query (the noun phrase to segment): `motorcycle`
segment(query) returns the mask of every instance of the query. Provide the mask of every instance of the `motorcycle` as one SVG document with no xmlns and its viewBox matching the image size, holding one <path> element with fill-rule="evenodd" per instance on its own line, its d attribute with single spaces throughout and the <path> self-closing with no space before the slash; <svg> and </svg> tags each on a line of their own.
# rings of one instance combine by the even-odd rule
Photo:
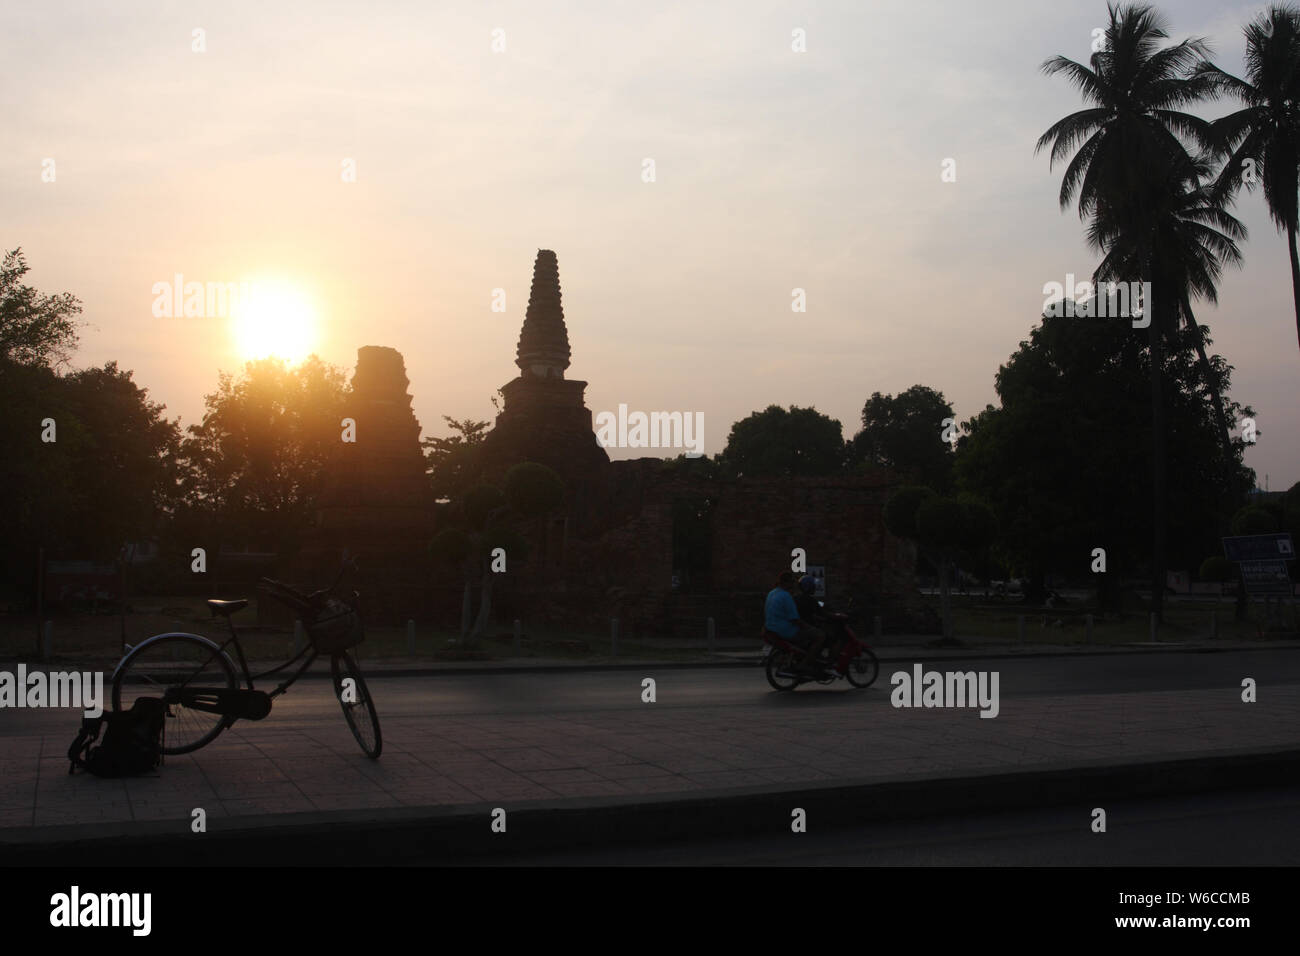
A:
<svg viewBox="0 0 1300 956">
<path fill-rule="evenodd" d="M 813 672 L 800 671 L 800 666 L 807 658 L 806 649 L 763 628 L 762 637 L 766 645 L 763 657 L 767 681 L 776 690 L 792 690 L 805 683 L 814 682 L 826 685 L 843 678 L 856 688 L 862 689 L 870 686 L 878 678 L 879 662 L 871 648 L 857 636 L 848 623 L 848 614 L 832 612 L 829 616 L 828 643 L 838 645 L 838 651 L 831 661 L 818 661 Z"/>
</svg>

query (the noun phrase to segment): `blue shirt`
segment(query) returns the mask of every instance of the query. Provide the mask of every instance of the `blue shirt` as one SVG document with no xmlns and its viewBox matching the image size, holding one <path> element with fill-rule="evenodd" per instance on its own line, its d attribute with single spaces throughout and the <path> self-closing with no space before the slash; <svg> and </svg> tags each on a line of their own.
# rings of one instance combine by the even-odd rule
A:
<svg viewBox="0 0 1300 956">
<path fill-rule="evenodd" d="M 799 632 L 797 607 L 792 596 L 785 589 L 777 587 L 768 593 L 765 603 L 765 628 L 770 631 L 786 639 L 794 638 Z"/>
</svg>

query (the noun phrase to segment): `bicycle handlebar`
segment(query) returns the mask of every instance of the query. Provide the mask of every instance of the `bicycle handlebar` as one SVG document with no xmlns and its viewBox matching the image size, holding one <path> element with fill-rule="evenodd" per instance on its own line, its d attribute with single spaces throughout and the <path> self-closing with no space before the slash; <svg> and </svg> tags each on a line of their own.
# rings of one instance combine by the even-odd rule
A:
<svg viewBox="0 0 1300 956">
<path fill-rule="evenodd" d="M 330 596 L 336 593 L 344 575 L 348 569 L 357 570 L 357 561 L 345 555 L 342 565 L 334 581 L 329 587 L 307 594 L 291 586 L 277 580 L 264 576 L 259 579 L 259 587 L 266 591 L 276 598 L 303 613 L 310 613 L 319 611 Z"/>
</svg>

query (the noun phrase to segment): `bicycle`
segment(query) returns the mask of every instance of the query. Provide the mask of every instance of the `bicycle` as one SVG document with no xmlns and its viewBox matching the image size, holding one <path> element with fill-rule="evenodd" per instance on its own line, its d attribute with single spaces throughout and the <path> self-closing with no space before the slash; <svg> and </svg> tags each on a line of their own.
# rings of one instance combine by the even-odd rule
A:
<svg viewBox="0 0 1300 956">
<path fill-rule="evenodd" d="M 368 758 L 378 759 L 383 747 L 378 716 L 361 671 L 348 650 L 365 638 L 354 590 L 348 601 L 335 596 L 345 571 L 357 565 L 346 560 L 331 587 L 308 594 L 267 577 L 260 578 L 259 588 L 299 613 L 309 640 L 292 658 L 262 674 L 252 675 L 231 616 L 249 604 L 248 599 L 206 601 L 214 616 L 225 617 L 230 634 L 221 644 L 199 634 L 170 632 L 152 636 L 129 650 L 112 675 L 112 705 L 117 710 L 146 690 L 159 691 L 167 706 L 163 753 L 169 755 L 189 753 L 208 745 L 239 719 L 262 720 L 270 713 L 273 700 L 284 693 L 304 674 L 321 653 L 330 653 L 333 688 L 353 735 Z M 301 667 L 269 693 L 255 689 L 254 682 L 285 670 L 301 660 Z M 226 648 L 232 645 L 238 662 L 238 672 Z M 239 686 L 241 674 L 246 687 Z"/>
</svg>

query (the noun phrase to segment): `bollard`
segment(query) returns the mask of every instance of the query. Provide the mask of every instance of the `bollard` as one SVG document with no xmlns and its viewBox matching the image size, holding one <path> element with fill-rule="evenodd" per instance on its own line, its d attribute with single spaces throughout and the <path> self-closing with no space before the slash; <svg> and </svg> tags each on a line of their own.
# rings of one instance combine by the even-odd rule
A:
<svg viewBox="0 0 1300 956">
<path fill-rule="evenodd" d="M 44 625 L 42 647 L 42 659 L 46 661 L 52 660 L 53 654 L 53 621 L 47 620 Z"/>
<path fill-rule="evenodd" d="M 470 585 L 466 581 L 462 597 L 460 638 L 463 643 L 470 630 L 471 604 L 471 598 Z"/>
<path fill-rule="evenodd" d="M 1019 615 L 1017 619 L 1017 638 L 1018 642 L 1023 643 L 1025 640 L 1025 615 Z"/>
<path fill-rule="evenodd" d="M 1151 642 L 1158 642 L 1158 624 L 1156 612 L 1150 612 L 1150 638 Z"/>
<path fill-rule="evenodd" d="M 611 618 L 611 640 L 612 656 L 617 658 L 618 654 L 619 623 L 617 618 Z"/>
<path fill-rule="evenodd" d="M 1217 609 L 1212 609 L 1210 616 L 1210 640 L 1218 640 L 1217 613 Z"/>
<path fill-rule="evenodd" d="M 873 630 L 874 640 L 878 643 L 880 642 L 883 632 L 883 626 L 882 617 L 878 615 L 873 618 Z"/>
<path fill-rule="evenodd" d="M 302 623 L 300 619 L 295 619 L 294 626 L 294 652 L 295 656 L 303 651 L 305 644 L 305 634 Z"/>
<path fill-rule="evenodd" d="M 415 623 L 413 619 L 408 619 L 407 626 L 407 645 L 408 655 L 415 656 L 416 650 Z"/>
<path fill-rule="evenodd" d="M 519 619 L 513 620 L 513 652 L 517 657 L 521 652 L 521 623 Z"/>
<path fill-rule="evenodd" d="M 715 635 L 716 637 L 715 620 L 713 617 L 708 617 L 706 626 L 707 642 L 708 652 L 713 653 L 715 649 Z"/>
<path fill-rule="evenodd" d="M 1085 615 L 1086 631 L 1086 644 L 1092 644 L 1093 640 L 1093 635 L 1094 619 L 1092 614 Z"/>
</svg>

